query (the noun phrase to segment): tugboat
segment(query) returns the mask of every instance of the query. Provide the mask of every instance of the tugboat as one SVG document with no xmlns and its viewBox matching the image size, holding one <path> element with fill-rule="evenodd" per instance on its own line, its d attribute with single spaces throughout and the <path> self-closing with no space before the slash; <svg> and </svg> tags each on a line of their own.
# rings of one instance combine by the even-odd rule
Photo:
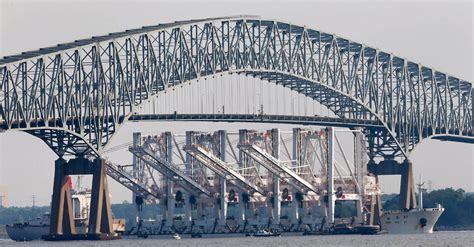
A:
<svg viewBox="0 0 474 247">
<path fill-rule="evenodd" d="M 271 237 L 280 236 L 281 234 L 277 232 L 267 230 L 263 229 L 258 230 L 253 236 L 256 237 Z"/>
<path fill-rule="evenodd" d="M 423 208 L 423 191 L 425 190 L 423 187 L 424 183 L 422 182 L 420 176 L 420 182 L 421 183 L 417 184 L 418 189 L 419 203 L 419 207 L 415 209 L 403 210 L 392 211 L 384 212 L 381 218 L 381 226 L 383 231 L 386 231 L 391 234 L 410 234 L 431 233 L 433 232 L 433 228 L 439 218 L 445 209 L 438 203 L 436 208 Z"/>
</svg>

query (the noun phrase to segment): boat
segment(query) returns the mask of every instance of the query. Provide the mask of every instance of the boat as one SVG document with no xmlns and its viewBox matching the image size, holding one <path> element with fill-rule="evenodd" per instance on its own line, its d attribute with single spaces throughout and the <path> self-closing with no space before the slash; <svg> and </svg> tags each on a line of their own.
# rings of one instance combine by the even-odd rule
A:
<svg viewBox="0 0 474 247">
<path fill-rule="evenodd" d="M 36 217 L 23 222 L 19 222 L 12 225 L 6 225 L 6 230 L 8 235 L 12 240 L 17 241 L 26 241 L 39 240 L 43 235 L 47 235 L 49 233 L 50 225 L 50 213 L 45 213 L 40 217 Z M 76 228 L 78 233 L 85 233 L 87 226 L 88 211 L 88 207 L 90 203 L 91 196 L 89 191 L 82 192 L 75 192 L 72 195 L 73 211 L 73 215 Z"/>
<path fill-rule="evenodd" d="M 423 208 L 423 190 L 424 192 L 423 184 L 420 177 L 420 182 L 421 183 L 417 184 L 418 188 L 419 205 L 418 208 L 405 210 L 388 211 L 383 213 L 380 220 L 381 226 L 382 231 L 385 231 L 390 234 L 413 234 L 432 233 L 434 226 L 441 215 L 445 209 L 439 204 L 434 208 Z"/>
<path fill-rule="evenodd" d="M 354 234 L 355 232 L 353 230 L 352 226 L 348 224 L 344 223 L 334 225 L 330 230 L 330 233 L 335 235 L 340 234 Z"/>
<path fill-rule="evenodd" d="M 173 237 L 175 240 L 180 240 L 181 238 L 179 234 L 177 233 L 175 233 Z"/>
<path fill-rule="evenodd" d="M 45 212 L 42 216 L 36 217 L 25 222 L 17 223 L 10 225 L 6 225 L 6 231 L 8 235 L 12 240 L 17 241 L 30 241 L 40 239 L 42 235 L 47 234 L 49 230 L 50 220 L 50 214 Z"/>
<path fill-rule="evenodd" d="M 50 213 L 44 213 L 42 216 L 36 217 L 23 222 L 19 222 L 11 225 L 6 225 L 6 232 L 11 239 L 15 241 L 29 241 L 38 240 L 49 233 L 50 227 Z M 91 199 L 91 194 L 90 190 L 77 191 L 73 190 L 72 196 L 73 212 L 74 222 L 77 233 L 87 233 L 88 227 L 89 208 Z M 125 219 L 114 219 L 113 228 L 116 233 L 121 234 L 125 231 Z"/>
<path fill-rule="evenodd" d="M 380 232 L 380 228 L 379 225 L 358 225 L 360 226 L 355 226 L 354 225 L 353 230 L 356 234 L 367 235 L 374 235 L 379 233 Z"/>
<path fill-rule="evenodd" d="M 271 237 L 280 236 L 281 234 L 277 232 L 270 231 L 268 230 L 263 229 L 259 230 L 252 236 L 257 237 Z"/>
</svg>

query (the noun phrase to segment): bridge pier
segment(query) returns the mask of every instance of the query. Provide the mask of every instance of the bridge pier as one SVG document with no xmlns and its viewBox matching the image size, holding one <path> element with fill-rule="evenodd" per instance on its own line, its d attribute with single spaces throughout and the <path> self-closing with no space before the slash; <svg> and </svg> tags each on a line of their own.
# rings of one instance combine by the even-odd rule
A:
<svg viewBox="0 0 474 247">
<path fill-rule="evenodd" d="M 80 240 L 106 240 L 121 238 L 113 232 L 113 222 L 106 176 L 106 166 L 104 160 L 98 159 L 93 161 L 83 158 L 78 158 L 67 161 L 61 158 L 55 161 L 55 174 L 53 184 L 53 189 L 50 230 L 48 235 L 43 236 L 44 240 L 53 241 Z M 68 187 L 68 175 L 93 175 L 91 197 L 91 201 L 87 232 L 83 234 L 78 234 L 76 230 L 73 214 L 73 207 L 71 193 Z"/>
<path fill-rule="evenodd" d="M 394 160 L 385 160 L 377 164 L 373 161 L 368 163 L 368 171 L 372 173 L 377 176 L 377 183 L 378 181 L 378 176 L 383 175 L 401 175 L 400 186 L 400 209 L 407 209 L 416 208 L 417 203 L 416 202 L 415 187 L 413 173 L 412 168 L 412 164 L 409 160 L 405 160 L 401 163 Z M 379 211 L 381 210 L 381 204 Z M 380 203 L 375 204 L 379 205 Z"/>
</svg>

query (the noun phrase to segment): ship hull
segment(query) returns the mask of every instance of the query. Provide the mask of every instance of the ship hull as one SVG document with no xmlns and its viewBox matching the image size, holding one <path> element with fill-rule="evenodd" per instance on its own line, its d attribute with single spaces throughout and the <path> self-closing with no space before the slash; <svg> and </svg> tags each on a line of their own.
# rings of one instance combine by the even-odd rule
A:
<svg viewBox="0 0 474 247">
<path fill-rule="evenodd" d="M 388 212 L 383 214 L 381 218 L 381 226 L 383 231 L 386 231 L 390 234 L 416 234 L 431 233 L 433 232 L 433 228 L 439 218 L 444 211 L 444 208 L 432 208 L 428 209 L 403 211 Z"/>
<path fill-rule="evenodd" d="M 42 236 L 48 234 L 49 230 L 49 226 L 39 226 L 15 225 L 11 226 L 7 225 L 6 228 L 7 233 L 10 238 L 15 241 L 30 241 L 37 240 L 41 239 Z"/>
</svg>

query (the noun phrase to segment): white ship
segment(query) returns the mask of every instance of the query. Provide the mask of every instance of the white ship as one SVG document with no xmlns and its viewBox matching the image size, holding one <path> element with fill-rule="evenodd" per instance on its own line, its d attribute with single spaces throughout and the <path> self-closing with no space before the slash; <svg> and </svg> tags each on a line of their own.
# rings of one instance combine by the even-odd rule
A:
<svg viewBox="0 0 474 247">
<path fill-rule="evenodd" d="M 423 183 L 418 184 L 419 198 L 419 207 L 415 209 L 406 210 L 390 211 L 385 212 L 381 217 L 381 227 L 383 231 L 386 231 L 391 234 L 410 234 L 431 233 L 433 232 L 433 228 L 439 218 L 444 211 L 444 208 L 438 204 L 436 208 L 423 208 Z"/>
</svg>

